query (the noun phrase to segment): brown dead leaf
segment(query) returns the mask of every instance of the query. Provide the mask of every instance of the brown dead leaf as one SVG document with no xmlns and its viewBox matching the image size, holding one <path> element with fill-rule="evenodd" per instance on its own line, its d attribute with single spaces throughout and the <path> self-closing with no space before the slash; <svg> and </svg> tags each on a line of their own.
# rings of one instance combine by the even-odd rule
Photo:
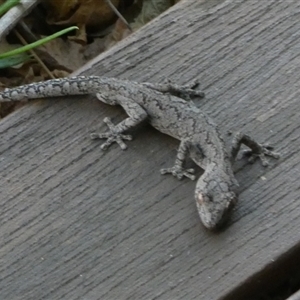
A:
<svg viewBox="0 0 300 300">
<path fill-rule="evenodd" d="M 148 22 L 153 19 L 173 5 L 175 4 L 175 0 L 136 0 L 122 15 L 129 23 L 134 32 Z M 113 46 L 119 41 L 131 34 L 131 32 L 128 28 L 119 18 L 115 24 L 113 31 L 106 37 L 105 45 L 107 50 Z M 176 1 L 179 2 L 179 0 Z"/>
<path fill-rule="evenodd" d="M 87 43 L 87 39 L 86 28 L 85 24 L 77 24 L 79 30 L 76 31 L 76 35 L 74 36 L 70 36 L 67 38 L 71 41 L 73 41 L 82 45 L 86 45 Z"/>
<path fill-rule="evenodd" d="M 53 0 L 47 0 L 47 1 L 51 8 L 47 20 L 49 24 L 61 25 L 65 25 L 84 24 L 87 26 L 92 27 L 99 28 L 112 22 L 115 18 L 115 14 L 112 10 L 108 5 L 105 0 L 65 0 L 61 1 Z M 119 4 L 120 0 L 111 0 L 116 8 Z"/>
<path fill-rule="evenodd" d="M 84 56 L 86 60 L 89 60 L 95 57 L 101 53 L 105 51 L 105 38 L 95 38 L 93 42 L 93 43 L 86 45 L 84 52 Z"/>
<path fill-rule="evenodd" d="M 118 19 L 116 23 L 115 24 L 113 31 L 106 37 L 105 42 L 105 48 L 106 50 L 112 47 L 119 41 L 130 35 L 132 32 L 133 31 L 129 30 L 127 26 L 122 20 Z"/>
<path fill-rule="evenodd" d="M 82 51 L 82 46 L 76 42 L 60 39 L 62 38 L 58 38 L 53 40 L 46 44 L 41 48 L 37 51 L 38 55 L 49 68 L 51 70 L 56 69 L 65 70 L 63 71 L 71 72 L 77 69 L 85 63 Z"/>
<path fill-rule="evenodd" d="M 55 78 L 60 78 L 67 77 L 70 73 L 66 71 L 62 70 L 53 70 L 52 73 L 53 74 Z"/>
<path fill-rule="evenodd" d="M 144 25 L 159 15 L 170 7 L 174 4 L 174 0 L 143 0 L 142 3 L 142 8 L 139 15 L 138 16 L 132 24 L 130 24 L 134 31 L 135 30 L 136 30 Z"/>
<path fill-rule="evenodd" d="M 45 2 L 47 6 L 47 3 L 50 10 L 51 10 L 51 14 L 54 16 L 56 20 L 60 20 L 68 18 L 70 14 L 76 7 L 79 3 L 79 1 L 77 0 L 59 0 L 61 1 L 53 0 L 48 0 L 46 1 Z"/>
</svg>

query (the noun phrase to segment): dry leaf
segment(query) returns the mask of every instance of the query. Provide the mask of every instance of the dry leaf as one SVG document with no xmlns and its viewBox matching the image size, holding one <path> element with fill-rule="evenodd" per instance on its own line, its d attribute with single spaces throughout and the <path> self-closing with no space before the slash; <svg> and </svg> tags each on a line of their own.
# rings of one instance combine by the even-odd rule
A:
<svg viewBox="0 0 300 300">
<path fill-rule="evenodd" d="M 79 3 L 79 1 L 77 0 L 59 0 L 61 1 L 53 0 L 49 0 L 45 1 L 48 5 L 51 11 L 51 13 L 56 20 L 60 20 L 68 18 L 70 14 L 76 7 Z"/>
<path fill-rule="evenodd" d="M 131 28 L 135 31 L 160 14 L 170 7 L 175 4 L 174 0 L 138 0 L 123 13 L 123 17 L 130 23 Z M 119 18 L 115 24 L 113 31 L 107 36 L 105 43 L 107 49 L 115 45 L 119 41 L 131 34 L 131 32 L 128 28 Z"/>
<path fill-rule="evenodd" d="M 123 39 L 132 33 L 124 23 L 122 20 L 118 19 L 116 23 L 115 24 L 113 31 L 106 37 L 105 42 L 105 50 L 110 48 L 116 44 L 119 41 Z"/>
<path fill-rule="evenodd" d="M 140 13 L 133 23 L 131 25 L 134 30 L 136 30 L 144 25 L 148 22 L 156 17 L 173 5 L 173 0 L 143 0 L 142 4 L 142 8 Z"/>
<path fill-rule="evenodd" d="M 93 43 L 86 45 L 84 52 L 84 56 L 86 60 L 89 60 L 95 57 L 101 53 L 105 51 L 105 38 L 95 38 L 93 42 Z"/>
<path fill-rule="evenodd" d="M 108 5 L 105 0 L 65 0 L 61 1 L 53 0 L 47 0 L 48 4 L 50 4 L 51 10 L 47 20 L 49 24 L 64 25 L 84 24 L 84 25 L 93 27 L 98 28 L 102 26 L 107 25 L 115 19 L 115 14 L 112 10 Z M 119 0 L 111 0 L 116 8 L 119 4 Z"/>
<path fill-rule="evenodd" d="M 82 66 L 85 62 L 82 52 L 82 47 L 80 44 L 68 40 L 64 40 L 60 38 L 56 38 L 58 39 L 53 40 L 46 44 L 41 48 L 37 51 L 40 57 L 44 62 L 51 70 L 55 69 L 59 69 L 64 70 L 70 72 L 75 70 Z"/>
</svg>

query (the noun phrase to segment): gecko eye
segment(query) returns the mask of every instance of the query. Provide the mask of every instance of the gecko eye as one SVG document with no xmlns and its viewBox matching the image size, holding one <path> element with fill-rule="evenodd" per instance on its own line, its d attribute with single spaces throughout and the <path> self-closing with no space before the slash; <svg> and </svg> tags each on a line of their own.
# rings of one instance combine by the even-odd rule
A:
<svg viewBox="0 0 300 300">
<path fill-rule="evenodd" d="M 213 196 L 211 194 L 207 193 L 205 199 L 207 202 L 213 202 Z"/>
</svg>

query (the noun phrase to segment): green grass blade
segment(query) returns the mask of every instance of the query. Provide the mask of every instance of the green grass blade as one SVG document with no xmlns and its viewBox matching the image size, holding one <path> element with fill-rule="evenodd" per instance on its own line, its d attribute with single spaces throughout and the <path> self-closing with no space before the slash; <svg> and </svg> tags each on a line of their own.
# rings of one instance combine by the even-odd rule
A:
<svg viewBox="0 0 300 300">
<path fill-rule="evenodd" d="M 16 5 L 21 1 L 19 0 L 7 0 L 6 2 L 1 5 L 0 6 L 0 16 L 1 16 L 7 12 L 10 8 Z"/>
<path fill-rule="evenodd" d="M 49 36 L 32 43 L 22 47 L 0 54 L 0 59 L 11 56 L 19 54 L 37 47 L 42 45 L 64 34 L 73 30 L 78 29 L 80 29 L 76 26 L 72 26 L 72 27 L 67 28 Z"/>
<path fill-rule="evenodd" d="M 20 54 L 19 54 L 12 57 L 8 57 L 6 58 L 0 59 L 0 69 L 3 69 L 8 67 L 12 67 L 19 64 L 23 63 L 30 59 L 30 56 L 28 54 L 24 53 Z"/>
</svg>

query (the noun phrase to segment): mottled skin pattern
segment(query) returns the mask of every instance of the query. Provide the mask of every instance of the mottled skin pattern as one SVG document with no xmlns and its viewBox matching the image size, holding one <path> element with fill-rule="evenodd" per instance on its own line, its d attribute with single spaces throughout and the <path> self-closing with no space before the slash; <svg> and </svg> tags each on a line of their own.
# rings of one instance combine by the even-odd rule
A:
<svg viewBox="0 0 300 300">
<path fill-rule="evenodd" d="M 236 157 L 242 143 L 248 146 L 251 150 L 251 160 L 258 156 L 262 161 L 264 166 L 268 165 L 264 155 L 279 158 L 278 154 L 271 151 L 270 147 L 259 144 L 248 136 L 238 133 L 234 138 L 230 155 L 226 150 L 223 140 L 216 126 L 209 117 L 189 100 L 194 97 L 205 97 L 203 92 L 194 90 L 198 83 L 182 86 L 176 85 L 169 82 L 164 84 L 140 83 L 117 79 L 92 76 L 80 76 L 76 77 L 51 80 L 18 87 L 6 90 L 0 93 L 0 102 L 19 101 L 29 99 L 67 95 L 91 94 L 95 93 L 98 99 L 110 105 L 121 105 L 129 117 L 115 126 L 108 117 L 103 120 L 110 127 L 108 132 L 91 134 L 91 139 L 107 139 L 101 146 L 104 151 L 114 142 L 118 143 L 123 151 L 127 147 L 123 140 L 131 140 L 131 136 L 123 133 L 146 119 L 154 128 L 179 140 L 180 144 L 175 163 L 173 167 L 161 170 L 162 174 L 170 173 L 179 179 L 186 177 L 195 180 L 194 169 L 186 169 L 182 166 L 188 155 L 198 165 L 205 171 L 197 181 L 195 192 L 195 199 L 200 217 L 206 228 L 213 229 L 217 228 L 224 223 L 237 200 L 237 191 L 238 185 L 232 170 L 232 163 Z"/>
</svg>

